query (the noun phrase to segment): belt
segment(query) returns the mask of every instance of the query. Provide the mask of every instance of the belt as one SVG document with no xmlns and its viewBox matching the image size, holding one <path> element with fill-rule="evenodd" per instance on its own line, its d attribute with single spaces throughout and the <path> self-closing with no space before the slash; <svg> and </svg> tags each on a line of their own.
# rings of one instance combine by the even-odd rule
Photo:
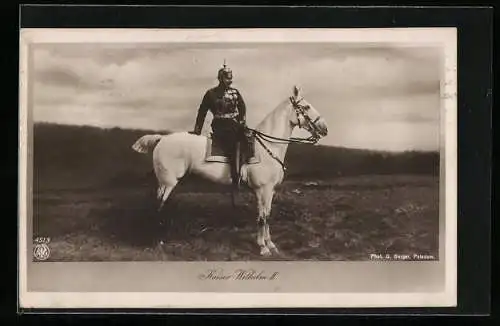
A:
<svg viewBox="0 0 500 326">
<path fill-rule="evenodd" d="M 226 114 L 220 114 L 214 115 L 214 118 L 221 119 L 229 119 L 234 118 L 238 116 L 238 113 L 228 113 Z"/>
</svg>

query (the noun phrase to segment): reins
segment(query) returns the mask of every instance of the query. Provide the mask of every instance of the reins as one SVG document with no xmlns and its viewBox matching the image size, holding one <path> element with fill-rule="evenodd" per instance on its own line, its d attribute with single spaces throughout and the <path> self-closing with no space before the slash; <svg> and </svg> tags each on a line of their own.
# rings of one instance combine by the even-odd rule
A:
<svg viewBox="0 0 500 326">
<path fill-rule="evenodd" d="M 267 141 L 275 143 L 280 143 L 276 141 L 280 141 L 282 143 L 297 143 L 310 144 L 314 144 L 318 142 L 319 138 L 312 135 L 310 137 L 306 138 L 291 137 L 287 139 L 273 136 L 266 134 L 246 126 L 244 127 L 249 130 L 255 134 L 260 136 L 263 138 L 267 138 Z M 302 99 L 297 101 L 292 97 L 288 98 L 292 104 L 295 110 L 299 110 L 299 104 Z M 302 116 L 306 119 L 309 124 L 313 126 L 314 129 L 318 129 L 315 124 L 319 117 L 315 121 L 311 121 L 310 117 L 302 113 Z M 275 140 L 274 142 L 269 139 Z"/>
<path fill-rule="evenodd" d="M 256 140 L 260 143 L 270 156 L 280 164 L 284 172 L 286 172 L 286 167 L 284 163 L 266 146 L 260 137 L 256 137 Z"/>
<path fill-rule="evenodd" d="M 251 131 L 255 136 L 256 140 L 260 143 L 270 156 L 280 164 L 284 172 L 286 172 L 286 168 L 284 163 L 264 144 L 263 140 L 273 143 L 282 144 L 298 143 L 305 144 L 316 144 L 319 140 L 319 138 L 312 135 L 310 137 L 306 138 L 291 137 L 287 139 L 278 137 L 272 136 L 251 128 L 245 126 L 245 129 Z M 311 121 L 307 115 L 303 115 L 306 120 L 316 129 L 315 121 Z M 290 100 L 295 109 L 297 109 L 298 103 L 301 101 L 294 101 L 292 97 Z"/>
<path fill-rule="evenodd" d="M 314 144 L 318 141 L 317 137 L 311 136 L 307 138 L 300 138 L 292 137 L 287 139 L 283 138 L 281 138 L 269 135 L 248 127 L 246 127 L 246 129 L 251 131 L 255 134 L 260 136 L 263 138 L 267 138 L 266 140 L 273 143 L 282 143 L 280 144 L 293 143 Z M 274 140 L 276 141 L 271 141 Z"/>
</svg>

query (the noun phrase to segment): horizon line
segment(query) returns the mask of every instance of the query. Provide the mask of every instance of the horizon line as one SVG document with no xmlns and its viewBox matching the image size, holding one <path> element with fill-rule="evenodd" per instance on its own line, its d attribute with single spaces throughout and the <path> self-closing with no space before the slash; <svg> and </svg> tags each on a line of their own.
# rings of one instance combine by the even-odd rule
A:
<svg viewBox="0 0 500 326">
<path fill-rule="evenodd" d="M 187 130 L 185 131 L 161 130 L 152 128 L 150 129 L 137 127 L 137 128 L 130 127 L 112 126 L 104 126 L 84 124 L 76 124 L 55 122 L 43 121 L 33 121 L 32 126 L 38 125 L 57 126 L 63 127 L 82 128 L 87 128 L 103 130 L 115 130 L 130 131 L 152 133 L 163 133 L 166 135 L 173 133 L 180 132 L 188 132 Z M 317 144 L 313 146 L 341 149 L 359 151 L 368 151 L 380 153 L 407 153 L 411 152 L 420 153 L 435 153 L 440 154 L 440 150 L 406 149 L 402 150 L 377 149 L 365 147 L 348 147 L 340 145 L 333 145 Z"/>
</svg>

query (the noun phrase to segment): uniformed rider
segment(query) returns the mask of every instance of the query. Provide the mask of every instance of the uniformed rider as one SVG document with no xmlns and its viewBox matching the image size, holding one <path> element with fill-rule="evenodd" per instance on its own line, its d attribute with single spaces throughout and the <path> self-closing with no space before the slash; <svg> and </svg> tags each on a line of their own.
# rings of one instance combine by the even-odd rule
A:
<svg viewBox="0 0 500 326">
<path fill-rule="evenodd" d="M 236 159 L 235 155 L 238 142 L 246 140 L 245 132 L 246 120 L 246 106 L 243 98 L 238 89 L 231 87 L 233 80 L 233 74 L 231 69 L 225 64 L 218 72 L 218 85 L 206 91 L 200 104 L 193 133 L 200 135 L 207 112 L 210 111 L 213 115 L 213 119 L 211 124 L 213 135 L 222 146 L 224 151 L 230 160 L 232 183 L 235 188 L 239 188 L 239 178 L 238 173 L 239 167 L 236 166 Z M 252 150 L 247 145 L 246 150 Z"/>
</svg>

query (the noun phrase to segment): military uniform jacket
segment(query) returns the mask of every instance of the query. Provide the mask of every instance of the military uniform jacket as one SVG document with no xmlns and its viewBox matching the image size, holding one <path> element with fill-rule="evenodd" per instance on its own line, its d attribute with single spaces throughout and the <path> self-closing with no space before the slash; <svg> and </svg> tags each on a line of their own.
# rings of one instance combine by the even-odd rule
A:
<svg viewBox="0 0 500 326">
<path fill-rule="evenodd" d="M 205 94 L 198 110 L 198 114 L 196 119 L 195 132 L 199 134 L 202 128 L 207 112 L 210 111 L 214 116 L 214 118 L 229 118 L 233 117 L 239 121 L 244 121 L 246 117 L 246 106 L 240 92 L 235 88 L 230 87 L 225 89 L 219 85 L 208 90 Z"/>
</svg>

